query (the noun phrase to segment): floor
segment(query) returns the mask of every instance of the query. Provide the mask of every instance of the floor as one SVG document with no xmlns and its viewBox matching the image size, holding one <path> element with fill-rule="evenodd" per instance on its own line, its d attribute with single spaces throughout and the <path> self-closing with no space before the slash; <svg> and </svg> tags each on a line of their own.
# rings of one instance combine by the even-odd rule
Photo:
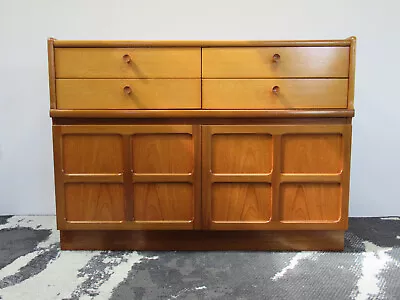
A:
<svg viewBox="0 0 400 300">
<path fill-rule="evenodd" d="M 210 299 L 400 299 L 400 217 L 370 218 L 352 218 L 346 236 L 346 247 L 344 253 L 312 252 L 121 252 L 97 251 L 59 251 L 59 235 L 55 227 L 55 218 L 51 216 L 2 216 L 0 220 L 0 299 L 41 299 Z"/>
</svg>

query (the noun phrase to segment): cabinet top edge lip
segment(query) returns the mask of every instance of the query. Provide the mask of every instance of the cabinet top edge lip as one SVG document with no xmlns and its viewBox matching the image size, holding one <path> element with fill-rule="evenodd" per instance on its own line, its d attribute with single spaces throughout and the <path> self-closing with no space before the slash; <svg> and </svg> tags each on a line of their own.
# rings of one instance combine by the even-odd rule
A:
<svg viewBox="0 0 400 300">
<path fill-rule="evenodd" d="M 55 118 L 113 118 L 138 119 L 155 118 L 159 119 L 172 118 L 242 118 L 344 118 L 353 118 L 355 113 L 354 109 L 316 109 L 268 110 L 182 110 L 99 110 L 86 110 L 52 109 L 50 111 L 50 117 Z"/>
<path fill-rule="evenodd" d="M 161 47 L 308 47 L 316 46 L 321 47 L 349 47 L 356 38 L 354 36 L 346 39 L 318 40 L 59 40 L 52 38 L 47 39 L 51 41 L 56 48 L 95 48 L 134 47 L 152 48 Z"/>
</svg>

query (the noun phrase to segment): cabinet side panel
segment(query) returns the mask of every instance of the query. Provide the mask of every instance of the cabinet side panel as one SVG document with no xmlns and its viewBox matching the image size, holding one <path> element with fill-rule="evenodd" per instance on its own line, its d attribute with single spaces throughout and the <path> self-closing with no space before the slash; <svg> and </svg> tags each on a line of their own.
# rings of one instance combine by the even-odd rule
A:
<svg viewBox="0 0 400 300">
<path fill-rule="evenodd" d="M 55 72 L 55 59 L 54 40 L 55 39 L 51 38 L 47 40 L 48 56 L 48 64 L 49 80 L 49 84 L 50 104 L 50 108 L 52 109 L 56 109 L 56 88 L 55 77 L 56 79 Z"/>
<path fill-rule="evenodd" d="M 348 100 L 348 109 L 354 109 L 354 101 L 355 81 L 355 76 L 356 56 L 356 37 L 352 37 L 350 38 L 351 42 L 349 50 L 350 48 L 350 54 L 349 73 L 348 78 L 349 76 L 349 81 Z"/>
</svg>

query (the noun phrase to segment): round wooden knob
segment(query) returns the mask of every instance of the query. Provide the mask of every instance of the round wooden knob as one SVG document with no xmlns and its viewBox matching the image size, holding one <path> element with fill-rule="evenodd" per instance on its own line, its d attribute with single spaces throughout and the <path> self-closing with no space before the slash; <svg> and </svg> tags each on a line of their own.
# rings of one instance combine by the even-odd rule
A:
<svg viewBox="0 0 400 300">
<path fill-rule="evenodd" d="M 278 54 L 274 54 L 273 57 L 273 62 L 277 63 L 278 62 L 280 61 L 280 55 Z"/>
<path fill-rule="evenodd" d="M 124 86 L 123 90 L 126 95 L 130 95 L 132 92 L 132 91 L 131 87 L 127 85 L 128 86 Z"/>
<path fill-rule="evenodd" d="M 125 54 L 124 56 L 123 54 L 123 58 L 124 62 L 128 64 L 132 62 L 132 59 L 130 55 L 129 54 Z"/>
<path fill-rule="evenodd" d="M 275 86 L 272 88 L 272 91 L 274 94 L 278 94 L 280 90 L 280 87 L 279 86 Z"/>
</svg>

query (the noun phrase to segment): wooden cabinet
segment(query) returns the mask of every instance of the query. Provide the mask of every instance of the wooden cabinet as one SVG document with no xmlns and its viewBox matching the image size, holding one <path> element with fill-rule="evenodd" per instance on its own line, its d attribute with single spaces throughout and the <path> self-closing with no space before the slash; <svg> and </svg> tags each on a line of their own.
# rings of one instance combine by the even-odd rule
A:
<svg viewBox="0 0 400 300">
<path fill-rule="evenodd" d="M 164 250 L 341 250 L 344 246 L 344 232 L 347 228 L 350 172 L 351 126 L 354 109 L 355 37 L 343 40 L 317 41 L 147 41 L 49 41 L 50 112 L 53 122 L 54 164 L 58 228 L 61 232 L 61 249 Z"/>
</svg>

